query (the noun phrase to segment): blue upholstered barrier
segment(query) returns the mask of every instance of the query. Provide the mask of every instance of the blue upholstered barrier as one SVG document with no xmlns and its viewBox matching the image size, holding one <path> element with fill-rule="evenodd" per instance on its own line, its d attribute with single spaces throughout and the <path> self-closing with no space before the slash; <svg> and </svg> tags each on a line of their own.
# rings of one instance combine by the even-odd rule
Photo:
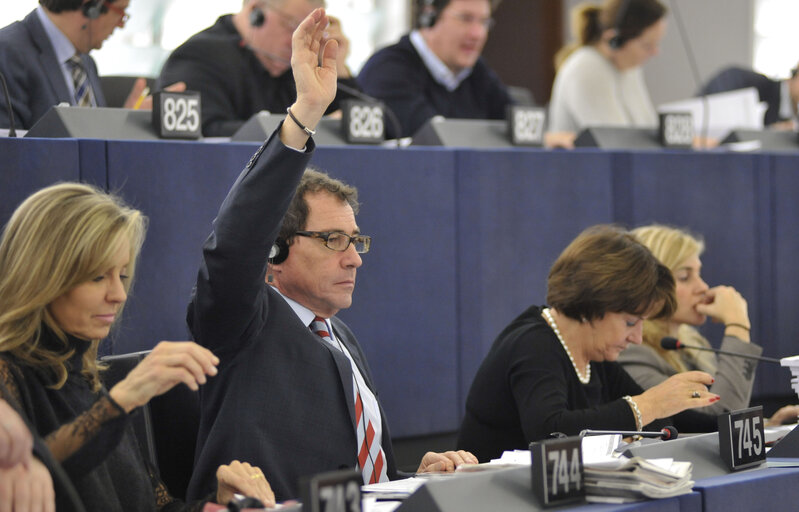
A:
<svg viewBox="0 0 799 512">
<path fill-rule="evenodd" d="M 528 304 L 544 302 L 547 270 L 564 246 L 584 227 L 601 222 L 617 222 L 629 226 L 655 221 L 690 227 L 706 236 L 705 276 L 710 284 L 731 283 L 748 299 L 753 320 L 753 336 L 770 356 L 796 355 L 799 318 L 792 309 L 799 297 L 794 260 L 799 250 L 796 223 L 799 155 L 743 155 L 720 153 L 661 152 L 547 151 L 538 149 L 486 150 L 419 148 L 319 147 L 312 163 L 360 188 L 362 207 L 358 220 L 361 229 L 375 238 L 359 272 L 353 307 L 340 315 L 351 325 L 366 351 L 395 436 L 408 436 L 456 430 L 462 413 L 462 404 L 476 369 L 498 332 Z M 82 140 L 0 139 L 0 221 L 5 222 L 16 204 L 33 191 L 57 180 L 83 179 L 115 191 L 148 215 L 151 221 L 134 290 L 110 352 L 123 353 L 152 348 L 158 341 L 186 339 L 185 308 L 196 274 L 201 246 L 220 203 L 257 145 Z M 760 367 L 754 395 L 790 393 L 786 371 Z"/>
</svg>

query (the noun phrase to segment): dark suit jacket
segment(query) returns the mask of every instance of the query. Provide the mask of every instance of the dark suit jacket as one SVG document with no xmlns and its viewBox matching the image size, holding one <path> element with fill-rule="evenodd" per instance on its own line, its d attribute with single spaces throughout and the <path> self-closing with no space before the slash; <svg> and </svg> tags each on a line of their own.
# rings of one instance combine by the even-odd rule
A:
<svg viewBox="0 0 799 512">
<path fill-rule="evenodd" d="M 205 136 L 231 136 L 253 115 L 263 110 L 283 115 L 296 97 L 293 75 L 290 69 L 276 78 L 269 74 L 252 51 L 247 47 L 233 24 L 231 14 L 219 17 L 214 25 L 194 35 L 173 51 L 164 65 L 157 83 L 157 89 L 179 81 L 185 82 L 188 90 L 200 91 L 202 107 L 202 131 Z M 340 99 L 350 95 L 338 90 L 337 98 L 328 109 L 328 113 L 338 109 Z M 354 79 L 341 79 L 340 82 L 353 87 L 358 87 Z"/>
<path fill-rule="evenodd" d="M 764 124 L 769 125 L 782 120 L 779 116 L 780 104 L 781 82 L 773 80 L 763 75 L 748 69 L 736 67 L 728 67 L 719 72 L 707 82 L 699 93 L 701 95 L 712 94 L 752 87 L 757 88 L 760 101 L 767 103 L 768 108 L 764 116 Z"/>
<path fill-rule="evenodd" d="M 21 20 L 0 29 L 0 69 L 7 82 L 17 128 L 28 129 L 53 106 L 63 102 L 74 103 L 58 62 L 52 45 L 34 10 Z M 98 106 L 106 106 L 95 62 L 89 55 L 83 55 L 82 57 Z M 6 102 L 4 96 L 0 93 L 0 127 L 8 128 L 9 124 Z"/>
<path fill-rule="evenodd" d="M 262 468 L 278 500 L 298 497 L 298 480 L 301 476 L 356 466 L 356 443 L 351 365 L 345 355 L 311 332 L 286 302 L 272 287 L 265 284 L 266 258 L 314 146 L 310 140 L 306 154 L 286 149 L 274 133 L 240 175 L 221 207 L 203 251 L 203 257 L 194 294 L 188 310 L 188 324 L 196 341 L 212 350 L 220 359 L 219 373 L 201 388 L 201 419 L 194 473 L 188 492 L 190 498 L 204 495 L 214 489 L 216 467 L 235 459 L 247 461 Z M 368 386 L 375 392 L 367 362 L 357 341 L 345 324 L 334 317 L 332 321 L 334 332 L 351 353 Z M 382 410 L 383 446 L 387 460 L 388 476 L 397 477 L 388 427 Z"/>
</svg>

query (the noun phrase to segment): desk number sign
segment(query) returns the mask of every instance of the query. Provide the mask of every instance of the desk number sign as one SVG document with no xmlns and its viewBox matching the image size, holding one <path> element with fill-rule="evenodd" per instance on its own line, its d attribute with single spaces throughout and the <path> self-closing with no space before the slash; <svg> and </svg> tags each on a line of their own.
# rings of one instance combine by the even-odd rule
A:
<svg viewBox="0 0 799 512">
<path fill-rule="evenodd" d="M 358 471 L 352 470 L 341 470 L 316 475 L 302 480 L 300 488 L 302 499 L 302 512 L 362 512 L 362 501 L 361 492 L 362 478 Z"/>
<path fill-rule="evenodd" d="M 532 460 L 532 478 L 533 490 L 544 506 L 552 506 L 570 502 L 582 500 L 585 495 L 581 445 L 581 439 L 575 436 L 559 439 L 555 439 L 531 443 L 530 447 Z"/>
<path fill-rule="evenodd" d="M 509 106 L 507 118 L 511 142 L 513 145 L 528 146 L 542 146 L 544 142 L 544 136 L 546 128 L 546 110 L 538 107 L 520 106 Z"/>
<path fill-rule="evenodd" d="M 352 144 L 378 144 L 384 141 L 385 137 L 385 132 L 384 113 L 382 105 L 358 100 L 347 100 L 342 102 L 342 127 L 346 141 Z"/>
<path fill-rule="evenodd" d="M 671 113 L 661 113 L 659 116 L 659 137 L 661 145 L 668 148 L 675 148 L 690 149 L 693 143 L 694 133 L 693 117 L 690 112 L 681 113 L 673 112 Z"/>
<path fill-rule="evenodd" d="M 733 411 L 718 416 L 720 455 L 732 470 L 737 470 L 758 465 L 764 462 L 766 458 L 763 413 L 762 406 Z"/>
<path fill-rule="evenodd" d="M 176 92 L 160 91 L 153 94 L 152 123 L 156 133 L 161 138 L 198 139 L 201 135 L 201 112 L 200 93 L 195 91 Z"/>
</svg>

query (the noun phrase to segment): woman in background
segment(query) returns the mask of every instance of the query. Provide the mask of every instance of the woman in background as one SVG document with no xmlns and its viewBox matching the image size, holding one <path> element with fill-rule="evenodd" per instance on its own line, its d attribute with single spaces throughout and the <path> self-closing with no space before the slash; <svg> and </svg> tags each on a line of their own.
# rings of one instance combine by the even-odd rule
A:
<svg viewBox="0 0 799 512">
<path fill-rule="evenodd" d="M 600 6 L 586 3 L 576 6 L 572 12 L 572 30 L 578 40 L 561 49 L 555 57 L 556 73 L 550 104 L 550 130 L 577 132 L 586 127 L 595 125 L 637 127 L 655 127 L 658 121 L 656 112 L 648 93 L 640 66 L 659 52 L 659 46 L 666 29 L 666 7 L 657 0 L 607 0 Z"/>
<path fill-rule="evenodd" d="M 561 254 L 550 269 L 547 284 L 547 307 L 531 306 L 500 333 L 476 374 L 467 398 L 465 415 L 458 440 L 458 448 L 472 451 L 482 462 L 498 457 L 506 450 L 526 449 L 530 442 L 544 439 L 553 431 L 576 436 L 582 429 L 637 430 L 688 409 L 704 407 L 718 401 L 719 396 L 707 390 L 713 379 L 704 372 L 682 372 L 645 392 L 615 361 L 628 344 L 641 344 L 643 319 L 671 316 L 676 308 L 673 279 L 669 270 L 659 263 L 649 251 L 628 232 L 609 226 L 596 226 L 581 233 Z"/>
<path fill-rule="evenodd" d="M 620 355 L 619 361 L 630 375 L 645 389 L 655 386 L 679 372 L 698 370 L 712 374 L 715 380 L 709 389 L 721 396 L 721 400 L 700 411 L 714 417 L 726 411 L 749 408 L 757 361 L 734 356 L 690 349 L 666 350 L 661 347 L 663 337 L 673 337 L 688 345 L 711 348 L 711 344 L 695 328 L 704 324 L 709 317 L 725 326 L 720 350 L 755 356 L 761 355 L 763 349 L 750 341 L 751 324 L 746 300 L 731 286 L 717 286 L 710 288 L 701 277 L 702 264 L 700 257 L 704 249 L 704 241 L 684 230 L 662 225 L 649 225 L 631 231 L 673 274 L 676 284 L 677 309 L 670 317 L 644 321 L 643 344 L 630 347 Z M 777 425 L 787 420 L 795 420 L 799 408 L 788 406 L 779 410 L 767 423 Z M 685 431 L 702 431 L 691 423 L 677 426 Z"/>
</svg>

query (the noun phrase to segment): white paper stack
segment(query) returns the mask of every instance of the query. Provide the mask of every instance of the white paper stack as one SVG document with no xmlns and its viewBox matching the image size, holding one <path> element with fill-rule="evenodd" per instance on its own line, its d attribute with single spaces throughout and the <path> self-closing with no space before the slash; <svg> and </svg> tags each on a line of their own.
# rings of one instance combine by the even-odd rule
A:
<svg viewBox="0 0 799 512">
<path fill-rule="evenodd" d="M 781 365 L 790 369 L 792 376 L 791 381 L 791 385 L 795 392 L 799 395 L 799 356 L 793 356 L 791 357 L 787 357 L 780 360 Z"/>
<path fill-rule="evenodd" d="M 692 466 L 691 462 L 682 462 L 669 459 L 644 459 L 640 457 L 627 458 L 619 457 L 619 464 L 615 467 L 602 466 L 596 467 L 588 465 L 584 466 L 584 476 L 588 502 L 602 502 L 621 503 L 635 501 L 646 498 L 666 498 L 691 493 L 694 482 L 691 478 Z"/>
</svg>

